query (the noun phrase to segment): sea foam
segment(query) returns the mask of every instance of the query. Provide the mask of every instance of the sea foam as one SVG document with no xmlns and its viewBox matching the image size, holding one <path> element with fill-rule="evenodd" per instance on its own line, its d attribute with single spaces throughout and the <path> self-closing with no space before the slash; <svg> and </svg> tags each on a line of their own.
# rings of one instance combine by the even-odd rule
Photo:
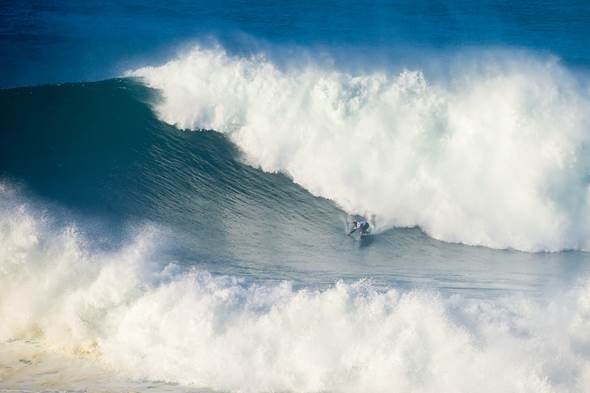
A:
<svg viewBox="0 0 590 393">
<path fill-rule="evenodd" d="M 376 288 L 369 281 L 339 282 L 324 288 L 295 288 L 289 283 L 248 282 L 232 276 L 215 276 L 198 269 L 182 269 L 158 253 L 158 246 L 165 241 L 156 228 L 145 227 L 135 231 L 121 247 L 104 251 L 87 239 L 75 225 L 61 226 L 13 192 L 5 189 L 0 193 L 0 350 L 19 341 L 34 341 L 38 350 L 96 362 L 121 377 L 170 382 L 225 391 L 368 392 L 587 392 L 590 385 L 590 284 L 586 280 L 566 294 L 543 300 L 519 297 L 478 300 L 426 291 Z M 26 368 L 20 367 L 19 379 L 27 378 Z"/>
<path fill-rule="evenodd" d="M 282 171 L 315 195 L 331 199 L 348 212 L 376 216 L 377 228 L 382 230 L 396 226 L 418 226 L 434 238 L 446 241 L 530 251 L 549 251 L 590 248 L 590 220 L 588 184 L 589 160 L 587 149 L 590 133 L 590 97 L 587 83 L 554 60 L 520 54 L 470 55 L 454 62 L 445 76 L 431 77 L 420 71 L 348 73 L 331 66 L 313 65 L 279 67 L 263 56 L 243 57 L 231 56 L 220 48 L 197 48 L 159 67 L 146 67 L 130 72 L 161 92 L 161 98 L 154 107 L 162 121 L 187 129 L 213 129 L 227 134 L 241 149 L 250 163 L 268 172 Z"/>
</svg>

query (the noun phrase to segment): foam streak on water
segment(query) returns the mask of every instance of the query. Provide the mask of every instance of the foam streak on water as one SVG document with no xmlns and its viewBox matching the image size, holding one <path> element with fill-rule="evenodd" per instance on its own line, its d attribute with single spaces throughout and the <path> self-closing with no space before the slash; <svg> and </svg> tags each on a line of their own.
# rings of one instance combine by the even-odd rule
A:
<svg viewBox="0 0 590 393">
<path fill-rule="evenodd" d="M 155 107 L 161 119 L 182 128 L 219 130 L 227 134 L 244 152 L 251 163 L 267 171 L 282 171 L 315 195 L 332 199 L 350 213 L 375 214 L 380 229 L 396 226 L 419 226 L 432 237 L 446 241 L 531 251 L 573 249 L 588 249 L 590 245 L 588 182 L 589 161 L 586 151 L 590 135 L 590 100 L 587 83 L 554 60 L 514 53 L 472 54 L 452 63 L 445 77 L 428 77 L 419 70 L 351 74 L 326 66 L 312 65 L 281 68 L 262 56 L 246 58 L 232 57 L 221 48 L 207 49 L 197 48 L 159 67 L 147 67 L 130 72 L 161 92 L 161 100 Z"/>
<path fill-rule="evenodd" d="M 327 288 L 295 288 L 289 283 L 254 283 L 226 276 L 214 276 L 202 270 L 183 270 L 157 253 L 163 241 L 156 229 L 147 227 L 135 232 L 122 248 L 101 252 L 73 226 L 59 227 L 5 185 L 0 193 L 0 321 L 0 348 L 15 348 L 15 341 L 33 340 L 39 349 L 93 362 L 128 378 L 165 381 L 229 391 L 368 392 L 584 392 L 590 383 L 590 344 L 587 333 L 590 322 L 590 285 L 585 281 L 565 295 L 542 301 L 524 298 L 509 298 L 486 301 L 443 296 L 435 292 L 376 289 L 367 280 L 348 284 L 339 282 Z M 4 378 L 10 379 L 10 369 L 5 369 Z"/>
</svg>

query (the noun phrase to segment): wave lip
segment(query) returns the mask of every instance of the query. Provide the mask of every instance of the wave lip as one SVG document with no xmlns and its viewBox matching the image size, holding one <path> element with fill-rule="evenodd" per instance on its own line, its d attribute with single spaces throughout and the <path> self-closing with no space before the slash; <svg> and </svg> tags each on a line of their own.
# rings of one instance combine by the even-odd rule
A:
<svg viewBox="0 0 590 393">
<path fill-rule="evenodd" d="M 434 238 L 452 242 L 529 251 L 554 251 L 566 249 L 588 249 L 590 245 L 588 198 L 588 157 L 585 153 L 590 133 L 590 99 L 586 83 L 555 61 L 520 55 L 475 56 L 452 68 L 449 79 L 428 78 L 418 70 L 407 70 L 397 74 L 378 72 L 354 75 L 331 68 L 313 65 L 281 69 L 262 56 L 234 57 L 219 48 L 197 48 L 159 67 L 145 67 L 128 73 L 161 92 L 161 100 L 154 105 L 162 121 L 187 129 L 214 129 L 225 133 L 242 149 L 250 163 L 267 171 L 282 171 L 315 195 L 331 199 L 350 213 L 375 214 L 380 230 L 396 226 L 418 226 Z"/>
</svg>

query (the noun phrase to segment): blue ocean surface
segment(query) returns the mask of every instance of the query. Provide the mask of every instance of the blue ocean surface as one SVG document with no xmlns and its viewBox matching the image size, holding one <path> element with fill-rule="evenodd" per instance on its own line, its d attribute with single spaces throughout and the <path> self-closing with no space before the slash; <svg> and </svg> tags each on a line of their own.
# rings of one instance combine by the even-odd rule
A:
<svg viewBox="0 0 590 393">
<path fill-rule="evenodd" d="M 0 391 L 440 392 L 587 392 L 590 388 L 590 110 L 589 47 L 590 3 L 582 1 L 454 1 L 176 1 L 8 1 L 0 4 Z M 348 235 L 354 218 L 361 216 L 371 224 L 370 236 Z"/>
<path fill-rule="evenodd" d="M 425 57 L 436 56 L 440 57 L 469 48 L 511 48 L 535 51 L 557 56 L 572 67 L 583 67 L 590 64 L 590 50 L 586 44 L 590 17 L 590 7 L 586 1 L 525 1 L 513 2 L 493 0 L 444 2 L 440 1 L 245 1 L 241 0 L 164 2 L 158 1 L 7 1 L 0 3 L 1 24 L 0 31 L 0 84 L 5 87 L 61 82 L 74 82 L 117 77 L 130 68 L 162 61 L 194 43 L 219 43 L 235 53 L 252 53 L 261 49 L 276 51 L 287 57 L 295 49 L 307 50 L 311 57 L 331 56 L 344 66 L 351 62 L 357 65 L 386 64 L 408 64 Z"/>
</svg>

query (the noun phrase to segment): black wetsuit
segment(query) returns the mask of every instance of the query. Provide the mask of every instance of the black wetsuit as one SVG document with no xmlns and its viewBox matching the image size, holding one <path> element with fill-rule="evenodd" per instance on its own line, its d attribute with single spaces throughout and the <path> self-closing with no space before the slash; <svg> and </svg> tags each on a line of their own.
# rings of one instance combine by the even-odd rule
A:
<svg viewBox="0 0 590 393">
<path fill-rule="evenodd" d="M 369 228 L 369 224 L 365 221 L 361 221 L 357 222 L 355 227 L 351 230 L 349 234 L 351 234 L 358 230 L 360 230 L 361 234 L 365 234 L 367 233 Z"/>
</svg>

